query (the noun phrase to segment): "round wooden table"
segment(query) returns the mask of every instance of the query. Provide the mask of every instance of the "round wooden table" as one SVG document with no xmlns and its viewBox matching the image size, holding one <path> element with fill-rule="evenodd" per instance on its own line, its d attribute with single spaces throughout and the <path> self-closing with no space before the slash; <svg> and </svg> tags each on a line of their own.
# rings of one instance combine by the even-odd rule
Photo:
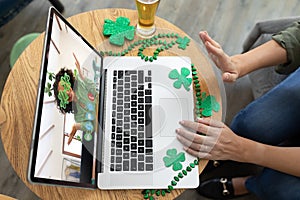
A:
<svg viewBox="0 0 300 200">
<path fill-rule="evenodd" d="M 30 148 L 32 136 L 32 131 L 36 102 L 36 98 L 41 62 L 44 34 L 41 34 L 37 39 L 32 42 L 19 58 L 10 73 L 4 88 L 0 108 L 0 113 L 1 135 L 5 151 L 12 166 L 22 181 L 36 194 L 43 199 L 142 199 L 141 190 L 91 190 L 41 185 L 29 183 L 27 179 L 27 172 Z M 114 20 L 120 16 L 124 16 L 130 19 L 132 25 L 136 25 L 138 16 L 136 10 L 118 9 L 102 9 L 79 14 L 69 18 L 68 20 L 93 46 L 98 47 L 100 43 L 108 39 L 102 35 L 102 30 L 104 19 L 109 19 Z M 182 51 L 189 55 L 191 59 L 196 61 L 195 65 L 200 73 L 202 91 L 206 91 L 215 96 L 218 102 L 221 102 L 220 90 L 212 66 L 196 43 L 192 41 L 186 51 Z M 186 36 L 184 32 L 177 27 L 163 19 L 156 17 L 156 25 L 158 29 L 168 29 Z M 177 189 L 166 195 L 163 199 L 173 199 L 185 190 Z M 218 113 L 214 113 L 213 118 L 220 120 L 222 115 L 221 109 Z M 201 172 L 208 162 L 203 159 L 199 166 Z M 136 55 L 137 50 L 131 53 Z"/>
</svg>

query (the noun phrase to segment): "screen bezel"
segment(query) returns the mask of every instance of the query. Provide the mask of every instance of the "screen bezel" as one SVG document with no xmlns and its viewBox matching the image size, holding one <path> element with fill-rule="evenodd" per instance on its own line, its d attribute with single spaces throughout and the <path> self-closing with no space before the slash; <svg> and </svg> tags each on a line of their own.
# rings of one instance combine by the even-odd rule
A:
<svg viewBox="0 0 300 200">
<path fill-rule="evenodd" d="M 43 103 L 46 78 L 47 74 L 48 60 L 48 54 L 50 46 L 51 40 L 52 31 L 52 27 L 55 15 L 66 24 L 66 26 L 72 30 L 76 35 L 80 37 L 83 42 L 91 48 L 101 59 L 101 72 L 102 70 L 103 58 L 99 52 L 74 28 L 54 7 L 50 7 L 49 9 L 47 25 L 45 33 L 43 52 L 42 63 L 41 67 L 38 87 L 36 109 L 33 128 L 32 142 L 31 146 L 30 157 L 28 168 L 28 180 L 32 183 L 36 183 L 54 185 L 69 186 L 87 188 L 97 188 L 97 174 L 95 177 L 95 184 L 66 181 L 36 177 L 34 176 L 36 165 L 37 154 L 39 133 L 40 133 L 40 127 L 42 112 Z M 95 166 L 95 170 L 100 167 Z M 97 165 L 100 163 L 96 161 Z"/>
</svg>

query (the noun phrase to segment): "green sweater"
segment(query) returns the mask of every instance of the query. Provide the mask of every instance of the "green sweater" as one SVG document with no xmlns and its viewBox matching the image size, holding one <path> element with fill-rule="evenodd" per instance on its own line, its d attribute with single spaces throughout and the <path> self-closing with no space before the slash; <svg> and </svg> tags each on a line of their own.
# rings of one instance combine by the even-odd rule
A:
<svg viewBox="0 0 300 200">
<path fill-rule="evenodd" d="M 81 130 L 88 133 L 92 133 L 95 129 L 96 112 L 96 108 L 98 100 L 98 94 L 96 91 L 95 83 L 90 80 L 86 78 L 83 81 L 77 74 L 76 79 L 76 81 L 74 87 L 74 91 L 76 95 L 77 99 L 77 101 L 74 105 L 76 106 L 76 110 L 74 116 L 76 122 L 80 124 L 81 128 Z"/>
<path fill-rule="evenodd" d="M 278 33 L 273 35 L 272 38 L 284 48 L 286 49 L 287 53 L 287 59 L 288 59 L 287 63 L 276 66 L 276 71 L 281 74 L 289 74 L 296 70 L 300 65 L 300 20 L 299 22 L 295 22 L 293 25 L 286 29 Z"/>
</svg>

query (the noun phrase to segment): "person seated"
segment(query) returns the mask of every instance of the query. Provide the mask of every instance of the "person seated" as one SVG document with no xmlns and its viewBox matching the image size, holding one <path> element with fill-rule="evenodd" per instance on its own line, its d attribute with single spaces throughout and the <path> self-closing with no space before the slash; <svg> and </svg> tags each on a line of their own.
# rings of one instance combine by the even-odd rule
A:
<svg viewBox="0 0 300 200">
<path fill-rule="evenodd" d="M 178 139 L 183 145 L 187 152 L 197 157 L 212 160 L 229 160 L 259 165 L 264 167 L 261 173 L 255 176 L 212 179 L 201 183 L 197 190 L 205 196 L 215 199 L 228 199 L 251 192 L 261 199 L 283 200 L 288 199 L 300 199 L 300 133 L 300 68 L 300 22 L 296 22 L 294 25 L 274 35 L 270 41 L 245 53 L 232 56 L 227 55 L 219 44 L 210 37 L 207 32 L 203 31 L 199 33 L 201 39 L 205 46 L 208 53 L 213 61 L 222 71 L 222 77 L 224 82 L 234 82 L 239 78 L 257 69 L 277 65 L 276 72 L 289 75 L 287 78 L 264 95 L 251 103 L 237 114 L 229 127 L 222 122 L 204 118 L 198 119 L 194 122 L 184 120 L 179 123 L 183 126 L 177 129 Z M 196 134 L 198 131 L 205 135 Z M 285 145 L 288 140 L 290 145 Z"/>
</svg>

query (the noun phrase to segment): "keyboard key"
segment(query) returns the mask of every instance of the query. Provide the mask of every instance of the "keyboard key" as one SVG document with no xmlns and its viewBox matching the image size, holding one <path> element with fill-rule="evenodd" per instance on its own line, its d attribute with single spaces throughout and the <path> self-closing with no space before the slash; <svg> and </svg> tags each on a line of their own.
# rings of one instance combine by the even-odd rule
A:
<svg viewBox="0 0 300 200">
<path fill-rule="evenodd" d="M 121 164 L 117 164 L 115 170 L 116 171 L 122 171 L 122 165 Z"/>
<path fill-rule="evenodd" d="M 153 149 L 146 149 L 146 151 L 145 151 L 147 155 L 153 155 Z"/>
<path fill-rule="evenodd" d="M 123 133 L 124 135 L 124 137 L 126 137 L 130 136 L 130 131 L 125 130 Z"/>
<path fill-rule="evenodd" d="M 146 164 L 146 171 L 153 171 L 153 164 Z"/>
<path fill-rule="evenodd" d="M 145 89 L 145 95 L 152 95 L 152 91 L 147 89 L 146 91 Z"/>
<path fill-rule="evenodd" d="M 124 111 L 124 115 L 126 116 L 130 115 L 130 111 L 131 110 L 127 109 L 125 110 Z"/>
<path fill-rule="evenodd" d="M 116 140 L 122 140 L 122 134 L 117 134 L 116 136 Z"/>
<path fill-rule="evenodd" d="M 114 171 L 115 166 L 113 165 L 115 164 L 111 164 L 110 167 L 110 171 Z"/>
<path fill-rule="evenodd" d="M 123 163 L 123 171 L 129 171 L 129 160 L 124 160 Z"/>
<path fill-rule="evenodd" d="M 138 90 L 144 90 L 144 85 L 138 85 Z"/>
<path fill-rule="evenodd" d="M 138 134 L 138 138 L 141 139 L 145 138 L 144 137 L 144 132 L 139 132 Z"/>
<path fill-rule="evenodd" d="M 123 148 L 124 151 L 129 151 L 130 150 L 130 146 L 128 145 L 124 145 Z"/>
<path fill-rule="evenodd" d="M 144 71 L 140 70 L 138 72 L 138 83 L 144 83 Z"/>
<path fill-rule="evenodd" d="M 138 98 L 138 103 L 144 103 L 144 98 Z"/>
<path fill-rule="evenodd" d="M 137 95 L 131 95 L 131 100 L 137 100 Z"/>
<path fill-rule="evenodd" d="M 123 143 L 125 144 L 129 144 L 130 143 L 130 139 L 128 138 L 124 138 Z"/>
<path fill-rule="evenodd" d="M 131 82 L 131 86 L 133 90 L 135 90 L 134 94 L 135 93 L 137 92 L 137 89 L 135 89 L 137 86 L 137 82 Z"/>
<path fill-rule="evenodd" d="M 146 131 L 145 129 L 146 134 L 146 138 L 152 138 L 152 121 L 151 123 L 152 117 L 152 108 L 151 110 L 152 106 L 150 105 L 145 105 L 145 115 Z"/>
<path fill-rule="evenodd" d="M 140 146 L 144 146 L 144 140 L 138 140 L 138 145 Z"/>
<path fill-rule="evenodd" d="M 123 159 L 129 159 L 129 153 L 124 153 L 123 155 Z"/>
<path fill-rule="evenodd" d="M 111 139 L 114 140 L 115 138 L 115 133 L 112 133 L 111 135 Z"/>
<path fill-rule="evenodd" d="M 137 129 L 131 129 L 131 135 L 137 135 Z M 133 128 L 133 127 L 132 126 L 132 128 Z"/>
<path fill-rule="evenodd" d="M 138 124 L 144 124 L 144 119 L 143 118 L 139 118 L 138 120 Z"/>
<path fill-rule="evenodd" d="M 145 160 L 147 164 L 148 163 L 153 163 L 153 157 L 151 156 L 146 156 Z"/>
<path fill-rule="evenodd" d="M 122 157 L 116 157 L 116 163 L 122 163 Z"/>
<path fill-rule="evenodd" d="M 126 89 L 130 88 L 130 83 L 125 83 L 124 86 Z"/>
<path fill-rule="evenodd" d="M 130 117 L 124 117 L 124 122 L 126 123 L 130 122 Z M 127 125 L 127 129 L 129 129 L 129 124 L 125 124 L 124 123 L 124 127 Z M 126 128 L 125 127 L 125 129 L 126 129 Z"/>
<path fill-rule="evenodd" d="M 117 156 L 122 155 L 122 149 L 116 149 L 116 154 Z"/>
<path fill-rule="evenodd" d="M 123 92 L 123 87 L 119 86 L 118 88 L 117 86 L 117 90 L 120 94 L 120 92 Z"/>
<path fill-rule="evenodd" d="M 110 158 L 110 163 L 114 163 L 115 161 L 115 157 L 113 156 L 111 157 Z"/>
<path fill-rule="evenodd" d="M 123 114 L 121 113 L 117 113 L 117 119 L 122 119 L 123 118 Z"/>
<path fill-rule="evenodd" d="M 136 107 L 137 105 L 137 101 L 132 101 L 131 104 L 132 107 Z"/>
<path fill-rule="evenodd" d="M 130 95 L 130 89 L 129 91 L 128 89 L 124 91 L 125 96 L 126 95 Z"/>
<path fill-rule="evenodd" d="M 119 128 L 123 125 L 123 121 L 121 120 L 117 120 L 117 124 L 115 125 L 119 126 Z M 118 129 L 117 130 L 118 132 Z"/>
<path fill-rule="evenodd" d="M 153 147 L 153 145 L 152 140 L 147 139 L 146 141 L 146 145 L 144 146 L 149 147 Z"/>
<path fill-rule="evenodd" d="M 115 132 L 119 133 L 122 133 L 122 128 L 121 127 L 117 127 L 117 131 Z"/>
<path fill-rule="evenodd" d="M 123 106 L 117 106 L 117 112 L 123 112 Z"/>
<path fill-rule="evenodd" d="M 138 131 L 144 131 L 144 126 L 143 125 L 139 125 L 138 127 Z"/>
<path fill-rule="evenodd" d="M 131 122 L 131 128 L 137 128 L 137 122 Z"/>
<path fill-rule="evenodd" d="M 144 105 L 138 105 L 138 110 L 144 110 Z"/>
<path fill-rule="evenodd" d="M 123 100 L 117 100 L 117 105 L 123 105 Z"/>
<path fill-rule="evenodd" d="M 137 120 L 137 115 L 131 115 L 131 120 Z"/>
<path fill-rule="evenodd" d="M 137 80 L 137 76 L 136 75 L 132 75 L 131 78 L 132 81 L 136 81 Z"/>
<path fill-rule="evenodd" d="M 136 142 L 137 141 L 137 137 L 135 136 L 131 136 L 131 142 Z"/>
<path fill-rule="evenodd" d="M 137 159 L 131 159 L 131 171 L 137 171 Z"/>
<path fill-rule="evenodd" d="M 139 96 L 143 97 L 144 95 L 144 91 L 140 91 L 138 92 L 138 96 Z"/>
<path fill-rule="evenodd" d="M 118 73 L 118 79 L 123 79 L 124 73 L 123 71 L 119 70 Z"/>
<path fill-rule="evenodd" d="M 136 150 L 137 148 L 137 144 L 135 143 L 131 143 L 131 150 Z"/>
<path fill-rule="evenodd" d="M 138 161 L 144 161 L 144 156 L 145 155 L 142 154 L 138 155 Z"/>
<path fill-rule="evenodd" d="M 125 102 L 130 102 L 130 96 L 125 96 L 124 99 Z"/>
<path fill-rule="evenodd" d="M 137 151 L 131 151 L 131 157 L 137 157 Z"/>
<path fill-rule="evenodd" d="M 144 147 L 138 147 L 138 153 L 144 153 Z"/>
<path fill-rule="evenodd" d="M 138 171 L 144 171 L 144 163 L 140 162 L 138 164 Z"/>
<path fill-rule="evenodd" d="M 113 147 L 111 150 L 111 155 L 114 155 L 115 153 L 115 149 Z"/>
<path fill-rule="evenodd" d="M 146 96 L 145 99 L 145 103 L 152 103 L 152 96 Z"/>
<path fill-rule="evenodd" d="M 122 148 L 123 144 L 122 146 L 122 142 L 116 142 L 116 147 L 118 148 Z"/>
</svg>

